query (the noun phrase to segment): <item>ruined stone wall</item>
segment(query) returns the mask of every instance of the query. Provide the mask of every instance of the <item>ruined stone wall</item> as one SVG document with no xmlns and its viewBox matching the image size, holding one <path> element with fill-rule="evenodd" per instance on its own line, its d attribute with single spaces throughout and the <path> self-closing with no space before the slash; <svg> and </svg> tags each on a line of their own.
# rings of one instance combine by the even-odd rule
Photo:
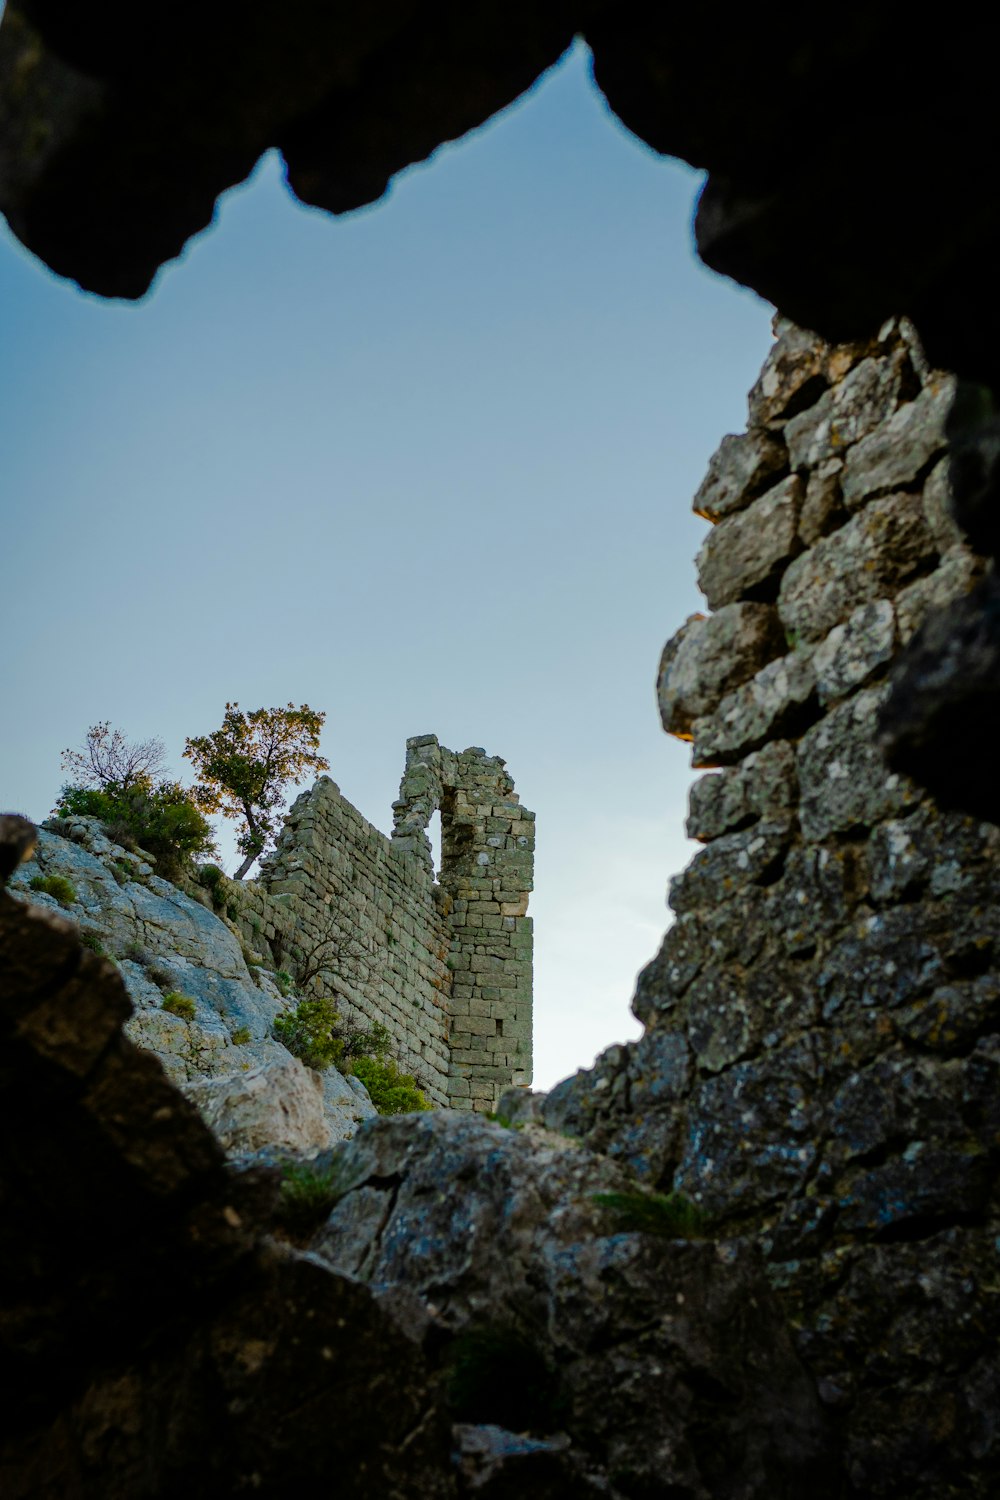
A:
<svg viewBox="0 0 1000 1500">
<path fill-rule="evenodd" d="M 683 1191 L 718 1224 L 755 1236 L 834 1420 L 844 1427 L 851 1494 L 984 1494 L 977 1462 L 993 1445 L 999 1387 L 1000 1278 L 996 1166 L 1000 1135 L 1000 985 L 996 972 L 1000 835 L 995 826 L 941 811 L 919 786 L 888 771 L 879 749 L 878 713 L 891 660 L 933 607 L 965 591 L 984 570 L 949 516 L 948 428 L 955 382 L 927 367 L 908 325 L 889 324 L 872 344 L 832 347 L 785 323 L 749 402 L 748 432 L 724 439 L 694 505 L 712 524 L 697 563 L 710 614 L 691 618 L 665 647 L 657 690 L 665 729 L 690 741 L 702 777 L 691 790 L 689 832 L 706 846 L 669 888 L 674 919 L 658 956 L 641 976 L 634 1004 L 646 1035 L 555 1090 L 542 1105 L 545 1119 L 630 1162 L 653 1186 Z M 959 1453 L 968 1488 L 951 1489 Z M 961 779 L 963 744 L 954 744 L 954 776 Z"/>
<path fill-rule="evenodd" d="M 490 1112 L 506 1086 L 531 1082 L 532 932 L 526 912 L 533 871 L 534 815 L 521 807 L 503 761 L 476 747 L 457 754 L 440 746 L 434 735 L 410 739 L 391 839 L 369 823 L 326 776 L 294 802 L 273 854 L 263 862 L 258 881 L 229 885 L 230 916 L 253 953 L 268 949 L 277 965 L 297 975 L 324 958 L 328 966 L 310 985 L 316 993 L 335 991 L 342 1017 L 351 1025 L 385 1024 L 392 1035 L 396 1061 L 417 1078 L 435 1104 Z M 426 827 L 439 808 L 442 822 L 442 868 L 436 881 Z"/>
</svg>

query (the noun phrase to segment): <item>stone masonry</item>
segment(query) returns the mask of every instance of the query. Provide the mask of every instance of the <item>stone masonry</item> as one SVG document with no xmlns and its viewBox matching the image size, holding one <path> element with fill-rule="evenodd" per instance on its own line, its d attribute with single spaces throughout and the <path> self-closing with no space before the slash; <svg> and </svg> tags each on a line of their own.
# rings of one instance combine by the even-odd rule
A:
<svg viewBox="0 0 1000 1500">
<path fill-rule="evenodd" d="M 296 974 L 327 959 L 326 969 L 310 983 L 315 994 L 335 992 L 342 1017 L 353 1025 L 386 1024 L 400 1067 L 414 1075 L 434 1104 L 491 1112 L 505 1087 L 531 1082 L 532 924 L 526 913 L 533 878 L 534 814 L 522 808 L 503 761 L 476 747 L 457 753 L 441 747 L 433 735 L 409 739 L 392 838 L 368 823 L 327 776 L 295 800 L 273 853 L 263 861 L 257 881 L 225 884 L 230 914 L 248 947 Z M 442 816 L 442 866 L 436 881 L 426 828 L 437 809 Z"/>
<path fill-rule="evenodd" d="M 682 1191 L 725 1232 L 754 1238 L 844 1443 L 850 1495 L 994 1494 L 1000 1465 L 1000 1205 L 998 1201 L 1000 1038 L 998 828 L 940 808 L 923 788 L 886 768 L 880 747 L 879 714 L 891 661 L 931 612 L 972 588 L 985 569 L 950 515 L 949 434 L 955 379 L 928 368 L 910 327 L 893 321 L 870 343 L 833 347 L 785 322 L 750 400 L 748 431 L 725 439 L 693 503 L 712 524 L 696 564 L 711 614 L 692 616 L 664 649 L 657 690 L 665 730 L 692 742 L 694 764 L 708 772 L 692 787 L 688 832 L 706 846 L 669 888 L 674 918 L 658 955 L 640 977 L 634 1005 L 646 1033 L 532 1105 L 550 1126 L 569 1131 L 630 1164 L 655 1188 Z M 963 740 L 955 739 L 954 777 L 962 777 Z"/>
</svg>

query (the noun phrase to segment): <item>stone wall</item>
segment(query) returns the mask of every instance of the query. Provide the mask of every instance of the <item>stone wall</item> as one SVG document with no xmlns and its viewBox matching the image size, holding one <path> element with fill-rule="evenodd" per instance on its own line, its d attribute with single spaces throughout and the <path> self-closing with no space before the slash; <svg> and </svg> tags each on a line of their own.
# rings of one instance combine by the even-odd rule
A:
<svg viewBox="0 0 1000 1500">
<path fill-rule="evenodd" d="M 948 437 L 954 380 L 929 369 L 907 324 L 888 324 L 871 344 L 832 347 L 786 323 L 750 397 L 748 432 L 724 439 L 694 505 L 713 524 L 696 563 L 711 614 L 691 618 L 665 647 L 657 686 L 665 729 L 692 742 L 694 765 L 709 771 L 692 788 L 688 831 L 706 846 L 669 888 L 674 919 L 658 956 L 641 975 L 634 1004 L 646 1035 L 555 1090 L 541 1106 L 546 1123 L 575 1132 L 633 1165 L 651 1185 L 683 1191 L 725 1229 L 755 1236 L 828 1407 L 844 1429 L 851 1494 L 984 1494 L 980 1460 L 995 1447 L 1000 1319 L 996 1161 L 1000 1138 L 1000 985 L 996 973 L 999 832 L 995 826 L 940 810 L 920 787 L 885 767 L 877 723 L 891 661 L 931 609 L 965 592 L 985 569 L 950 519 Z M 954 743 L 954 777 L 961 778 L 963 743 Z"/>
<path fill-rule="evenodd" d="M 395 1058 L 439 1105 L 490 1112 L 506 1086 L 531 1082 L 532 928 L 526 913 L 533 872 L 534 814 L 522 809 L 503 761 L 476 747 L 457 753 L 441 747 L 433 735 L 407 741 L 407 759 L 391 839 L 367 822 L 327 776 L 294 802 L 273 854 L 263 861 L 258 880 L 225 887 L 231 916 L 249 948 L 297 975 L 325 960 L 325 970 L 310 983 L 316 993 L 335 991 L 342 1017 L 354 1026 L 382 1022 L 392 1034 Z M 426 827 L 440 808 L 442 827 L 442 868 L 436 881 Z"/>
</svg>

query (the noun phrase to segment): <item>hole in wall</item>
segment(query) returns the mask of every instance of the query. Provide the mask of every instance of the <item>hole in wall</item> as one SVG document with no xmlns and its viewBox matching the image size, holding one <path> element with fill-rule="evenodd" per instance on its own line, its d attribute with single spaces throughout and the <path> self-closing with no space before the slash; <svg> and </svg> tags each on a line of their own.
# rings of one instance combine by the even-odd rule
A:
<svg viewBox="0 0 1000 1500">
<path fill-rule="evenodd" d="M 441 814 L 440 810 L 434 810 L 426 830 L 427 836 L 430 842 L 433 867 L 436 880 L 440 880 L 442 856 L 442 835 Z"/>
<path fill-rule="evenodd" d="M 745 396 L 769 345 L 769 309 L 696 265 L 687 229 L 699 178 L 681 164 L 661 161 L 613 121 L 591 83 L 587 51 L 579 46 L 526 97 L 485 127 L 399 178 L 382 204 L 339 220 L 295 206 L 283 189 L 278 158 L 267 158 L 139 307 L 100 303 L 47 274 L 4 232 L 0 253 L 0 347 L 11 372 L 0 417 L 11 554 L 35 560 L 15 582 L 8 604 L 33 622 L 8 676 L 31 732 L 4 750 L 7 800 L 44 818 L 59 791 L 59 751 L 105 717 L 136 738 L 163 737 L 176 775 L 185 736 L 213 730 L 228 699 L 249 706 L 305 700 L 329 713 L 323 746 L 344 796 L 385 829 L 408 735 L 431 730 L 455 749 L 477 743 L 506 758 L 524 803 L 537 812 L 535 1020 L 536 1085 L 545 1088 L 639 1028 L 627 1012 L 635 972 L 656 952 L 665 924 L 665 880 L 683 866 L 688 754 L 660 732 L 650 686 L 662 642 L 700 605 L 692 561 L 706 526 L 690 515 L 690 499 L 723 432 L 742 428 Z M 45 615 L 38 614 L 38 569 L 45 582 Z"/>
</svg>

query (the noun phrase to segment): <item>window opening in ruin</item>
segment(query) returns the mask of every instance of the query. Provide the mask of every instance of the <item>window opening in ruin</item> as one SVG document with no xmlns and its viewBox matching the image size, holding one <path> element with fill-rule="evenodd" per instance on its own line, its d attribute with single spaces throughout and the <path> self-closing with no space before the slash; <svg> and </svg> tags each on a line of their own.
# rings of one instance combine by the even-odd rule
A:
<svg viewBox="0 0 1000 1500">
<path fill-rule="evenodd" d="M 432 863 L 436 880 L 440 880 L 441 872 L 442 844 L 442 827 L 440 810 L 434 810 L 426 829 L 427 836 L 430 842 Z"/>
</svg>

